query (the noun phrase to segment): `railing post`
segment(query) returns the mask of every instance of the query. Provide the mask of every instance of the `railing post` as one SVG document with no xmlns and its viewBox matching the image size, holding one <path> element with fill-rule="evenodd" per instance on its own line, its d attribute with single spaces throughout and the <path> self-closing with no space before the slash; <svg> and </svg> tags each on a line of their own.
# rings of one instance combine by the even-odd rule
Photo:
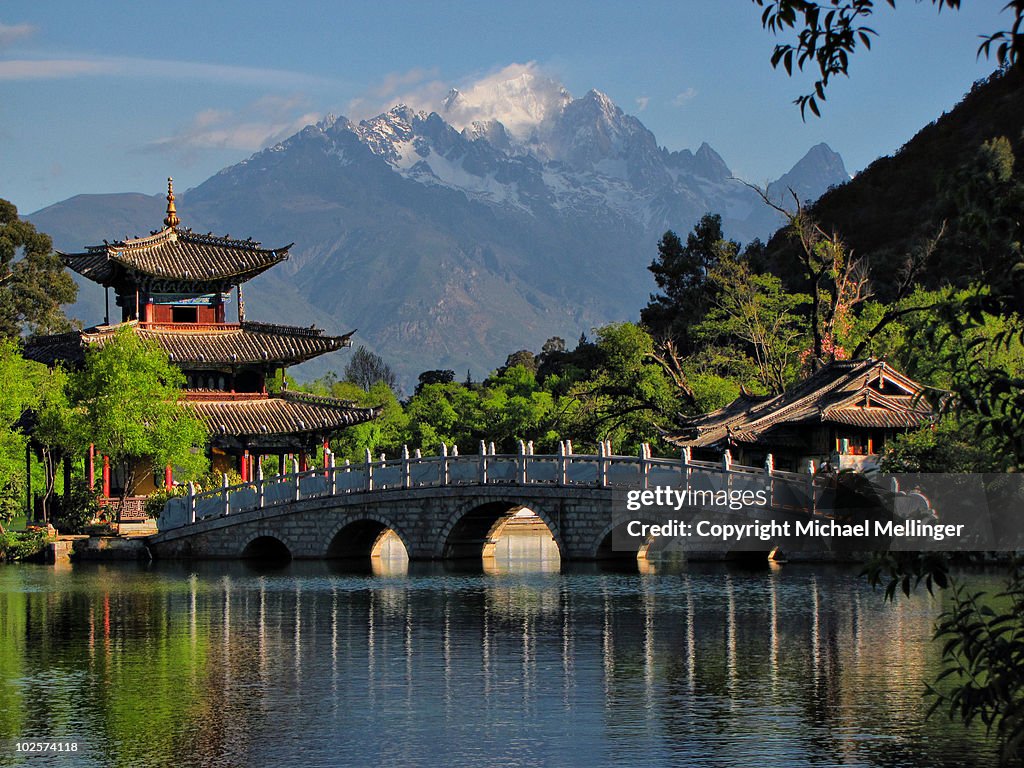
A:
<svg viewBox="0 0 1024 768">
<path fill-rule="evenodd" d="M 726 449 L 723 453 L 722 458 L 722 470 L 725 475 L 726 482 L 725 487 L 727 491 L 731 492 L 732 486 L 732 480 L 731 469 L 733 462 L 730 450 Z"/>
<path fill-rule="evenodd" d="M 559 484 L 563 486 L 568 485 L 567 469 L 568 471 L 568 460 L 564 441 L 560 441 L 558 450 L 559 456 Z"/>
<path fill-rule="evenodd" d="M 650 457 L 650 445 L 645 442 L 640 445 L 640 467 L 643 480 L 643 488 L 648 490 L 649 484 L 649 473 L 650 465 L 648 460 Z"/>
<path fill-rule="evenodd" d="M 365 453 L 365 488 L 368 492 L 373 490 L 373 461 L 371 452 L 369 448 L 366 448 Z"/>
<path fill-rule="evenodd" d="M 402 467 L 403 487 L 407 489 L 411 488 L 411 473 L 409 449 L 407 445 L 403 445 L 402 454 Z"/>
<path fill-rule="evenodd" d="M 809 492 L 811 507 L 811 513 L 816 515 L 816 504 L 814 480 L 815 474 L 815 467 L 813 459 L 808 461 L 808 476 Z"/>
<path fill-rule="evenodd" d="M 222 473 L 222 503 L 223 515 L 230 515 L 230 506 L 228 490 L 229 482 L 227 473 Z"/>
<path fill-rule="evenodd" d="M 256 461 L 256 481 L 255 481 L 257 501 L 257 507 L 261 509 L 265 507 L 265 501 L 264 478 L 262 463 L 261 461 Z"/>
<path fill-rule="evenodd" d="M 525 485 L 527 482 L 526 453 L 526 446 L 523 440 L 519 440 L 518 445 L 518 449 L 519 453 L 517 463 L 517 481 L 521 484 Z"/>
<path fill-rule="evenodd" d="M 486 485 L 488 478 L 488 449 L 485 441 L 481 440 L 480 445 L 479 484 Z"/>
<path fill-rule="evenodd" d="M 681 448 L 680 458 L 683 468 L 683 477 L 687 487 L 689 489 L 692 475 L 691 458 L 691 450 L 689 446 L 685 446 Z"/>
<path fill-rule="evenodd" d="M 769 489 L 769 507 L 774 509 L 774 480 L 773 476 L 774 472 L 774 460 L 773 455 L 770 453 L 766 455 L 764 467 L 766 475 L 768 479 Z"/>
<path fill-rule="evenodd" d="M 440 481 L 443 486 L 447 486 L 450 481 L 450 471 L 449 466 L 448 451 L 446 443 L 442 443 L 441 448 L 441 466 Z"/>
<path fill-rule="evenodd" d="M 196 522 L 196 490 L 194 482 L 189 481 L 188 499 L 189 517 L 189 523 L 191 524 Z"/>
<path fill-rule="evenodd" d="M 337 495 L 336 456 L 332 451 L 327 457 L 328 477 L 329 485 L 328 489 L 331 497 Z"/>
<path fill-rule="evenodd" d="M 598 485 L 606 488 L 608 479 L 608 470 L 607 447 L 605 442 L 601 441 L 598 446 L 599 450 L 598 455 Z"/>
</svg>

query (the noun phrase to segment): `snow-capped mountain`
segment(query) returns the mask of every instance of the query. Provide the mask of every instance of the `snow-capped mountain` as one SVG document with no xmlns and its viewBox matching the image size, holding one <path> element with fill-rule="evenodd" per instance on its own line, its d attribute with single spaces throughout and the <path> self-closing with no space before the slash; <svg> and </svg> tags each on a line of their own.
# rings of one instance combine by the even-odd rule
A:
<svg viewBox="0 0 1024 768">
<path fill-rule="evenodd" d="M 723 159 L 705 142 L 694 152 L 663 149 L 649 130 L 596 89 L 575 99 L 559 84 L 529 71 L 508 79 L 452 92 L 432 111 L 399 105 L 368 120 L 329 117 L 221 172 L 179 197 L 178 210 L 185 224 L 201 231 L 244 233 L 271 245 L 295 242 L 290 261 L 252 282 L 246 294 L 249 315 L 262 319 L 323 325 L 338 331 L 359 327 L 359 338 L 389 360 L 411 384 L 420 370 L 446 367 L 481 375 L 502 362 L 509 351 L 538 347 L 553 334 L 571 340 L 606 322 L 635 318 L 655 285 L 647 270 L 658 239 L 668 228 L 685 234 L 705 212 L 721 213 L 727 236 L 743 241 L 770 235 L 780 220 L 750 189 L 735 179 Z M 103 228 L 105 216 L 123 223 L 125 207 L 110 196 L 80 196 L 32 215 L 32 220 L 70 251 L 125 233 Z M 820 145 L 778 182 L 809 198 L 848 178 L 838 155 Z M 88 324 L 100 318 L 101 295 L 86 288 L 76 314 Z M 325 359 L 308 374 L 344 366 L 344 360 Z M 160 217 L 137 221 L 134 231 L 149 231 Z M 96 223 L 95 232 L 72 228 L 75 221 Z"/>
</svg>

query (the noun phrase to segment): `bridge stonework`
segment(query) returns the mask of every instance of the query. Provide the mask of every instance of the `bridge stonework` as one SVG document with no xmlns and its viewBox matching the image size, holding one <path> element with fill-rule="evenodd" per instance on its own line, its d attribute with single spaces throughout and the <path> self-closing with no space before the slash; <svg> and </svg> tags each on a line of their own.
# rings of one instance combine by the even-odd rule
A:
<svg viewBox="0 0 1024 768">
<path fill-rule="evenodd" d="M 458 543 L 459 525 L 470 515 L 483 513 L 484 521 L 496 523 L 518 508 L 527 507 L 546 523 L 564 560 L 595 560 L 601 544 L 613 527 L 613 491 L 608 488 L 521 486 L 494 485 L 390 490 L 306 499 L 286 504 L 201 519 L 188 526 L 170 529 L 150 538 L 150 550 L 158 558 L 241 558 L 247 546 L 259 537 L 271 537 L 284 543 L 294 559 L 317 559 L 327 557 L 333 541 L 351 525 L 369 520 L 395 532 L 404 544 L 411 560 L 438 560 L 446 557 L 446 548 L 459 543 L 483 546 L 483 538 Z"/>
</svg>

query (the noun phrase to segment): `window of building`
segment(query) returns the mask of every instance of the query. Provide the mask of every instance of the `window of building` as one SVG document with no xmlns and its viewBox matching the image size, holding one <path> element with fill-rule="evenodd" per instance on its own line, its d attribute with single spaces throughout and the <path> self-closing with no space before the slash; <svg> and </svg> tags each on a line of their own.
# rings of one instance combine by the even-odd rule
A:
<svg viewBox="0 0 1024 768">
<path fill-rule="evenodd" d="M 196 323 L 198 320 L 198 308 L 194 306 L 172 306 L 172 323 Z"/>
</svg>

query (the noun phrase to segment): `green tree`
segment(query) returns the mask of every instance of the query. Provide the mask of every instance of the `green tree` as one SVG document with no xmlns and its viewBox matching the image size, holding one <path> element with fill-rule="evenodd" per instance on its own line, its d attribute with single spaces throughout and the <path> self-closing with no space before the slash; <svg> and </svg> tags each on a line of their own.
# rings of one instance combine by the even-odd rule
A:
<svg viewBox="0 0 1024 768">
<path fill-rule="evenodd" d="M 0 534 L 19 510 L 25 482 L 25 454 L 27 439 L 21 424 L 24 414 L 39 403 L 39 382 L 43 374 L 43 367 L 21 357 L 17 341 L 0 338 L 0 402 Z"/>
<path fill-rule="evenodd" d="M 415 391 L 417 395 L 421 391 L 423 387 L 432 384 L 447 384 L 453 382 L 455 378 L 455 374 L 453 370 L 447 369 L 436 369 L 423 372 L 419 374 L 417 386 Z"/>
<path fill-rule="evenodd" d="M 344 379 L 355 384 L 368 393 L 377 383 L 383 383 L 394 392 L 397 392 L 397 376 L 393 369 L 385 362 L 383 358 L 360 345 L 355 351 L 344 369 Z"/>
<path fill-rule="evenodd" d="M 192 415 L 183 404 L 181 390 L 185 382 L 183 374 L 154 343 L 143 340 L 126 326 L 102 347 L 93 347 L 87 351 L 84 368 L 73 376 L 74 404 L 80 408 L 83 432 L 102 454 L 109 456 L 112 464 L 120 468 L 123 480 L 122 499 L 133 493 L 145 464 L 157 468 L 172 463 L 186 479 L 197 477 L 206 470 L 207 462 L 201 447 L 207 442 L 206 426 Z"/>
<path fill-rule="evenodd" d="M 806 347 L 801 308 L 810 303 L 810 297 L 803 294 L 790 294 L 784 291 L 781 280 L 773 275 L 754 273 L 744 259 L 726 258 L 708 276 L 715 287 L 715 302 L 703 322 L 694 329 L 699 337 L 737 345 L 734 353 L 738 356 L 750 355 L 755 363 L 758 380 L 770 392 L 781 393 L 796 376 L 798 353 Z"/>
<path fill-rule="evenodd" d="M 68 330 L 70 325 L 60 306 L 74 302 L 78 288 L 53 250 L 51 240 L 47 235 L 37 232 L 31 223 L 19 219 L 16 206 L 0 198 L 0 336 L 15 337 L 26 331 L 30 333 L 52 333 Z"/>
<path fill-rule="evenodd" d="M 599 328 L 596 346 L 597 362 L 588 372 L 586 378 L 574 384 L 560 409 L 563 414 L 559 425 L 562 432 L 593 443 L 611 438 L 613 445 L 633 450 L 642 442 L 656 442 L 660 437 L 659 425 L 669 425 L 680 408 L 681 392 L 673 383 L 656 357 L 653 338 L 641 327 L 631 323 L 619 323 Z"/>
<path fill-rule="evenodd" d="M 733 256 L 738 250 L 738 244 L 726 240 L 723 235 L 721 216 L 717 214 L 705 214 L 687 237 L 685 245 L 673 231 L 667 231 L 658 243 L 658 257 L 648 266 L 661 293 L 651 295 L 648 305 L 641 310 L 641 320 L 657 340 L 671 340 L 679 354 L 686 355 L 693 351 L 692 327 L 700 321 L 714 300 L 714 290 L 709 281 L 709 274 L 722 258 Z"/>
<path fill-rule="evenodd" d="M 44 522 L 50 522 L 59 464 L 66 455 L 80 454 L 89 443 L 83 430 L 84 425 L 81 412 L 73 405 L 70 378 L 63 368 L 55 367 L 40 377 L 39 399 L 34 411 L 35 421 L 32 431 L 32 436 L 39 449 L 44 469 L 44 491 L 42 495 L 42 517 Z M 70 489 L 65 488 L 65 495 L 69 496 Z"/>
<path fill-rule="evenodd" d="M 363 461 L 368 448 L 374 457 L 382 453 L 394 456 L 407 441 L 408 418 L 391 387 L 383 380 L 375 382 L 368 391 L 349 381 L 335 381 L 329 389 L 317 388 L 322 380 L 318 380 L 305 388 L 309 391 L 351 401 L 361 407 L 377 407 L 382 410 L 377 418 L 347 428 L 332 441 L 332 448 L 339 460 Z"/>
</svg>

